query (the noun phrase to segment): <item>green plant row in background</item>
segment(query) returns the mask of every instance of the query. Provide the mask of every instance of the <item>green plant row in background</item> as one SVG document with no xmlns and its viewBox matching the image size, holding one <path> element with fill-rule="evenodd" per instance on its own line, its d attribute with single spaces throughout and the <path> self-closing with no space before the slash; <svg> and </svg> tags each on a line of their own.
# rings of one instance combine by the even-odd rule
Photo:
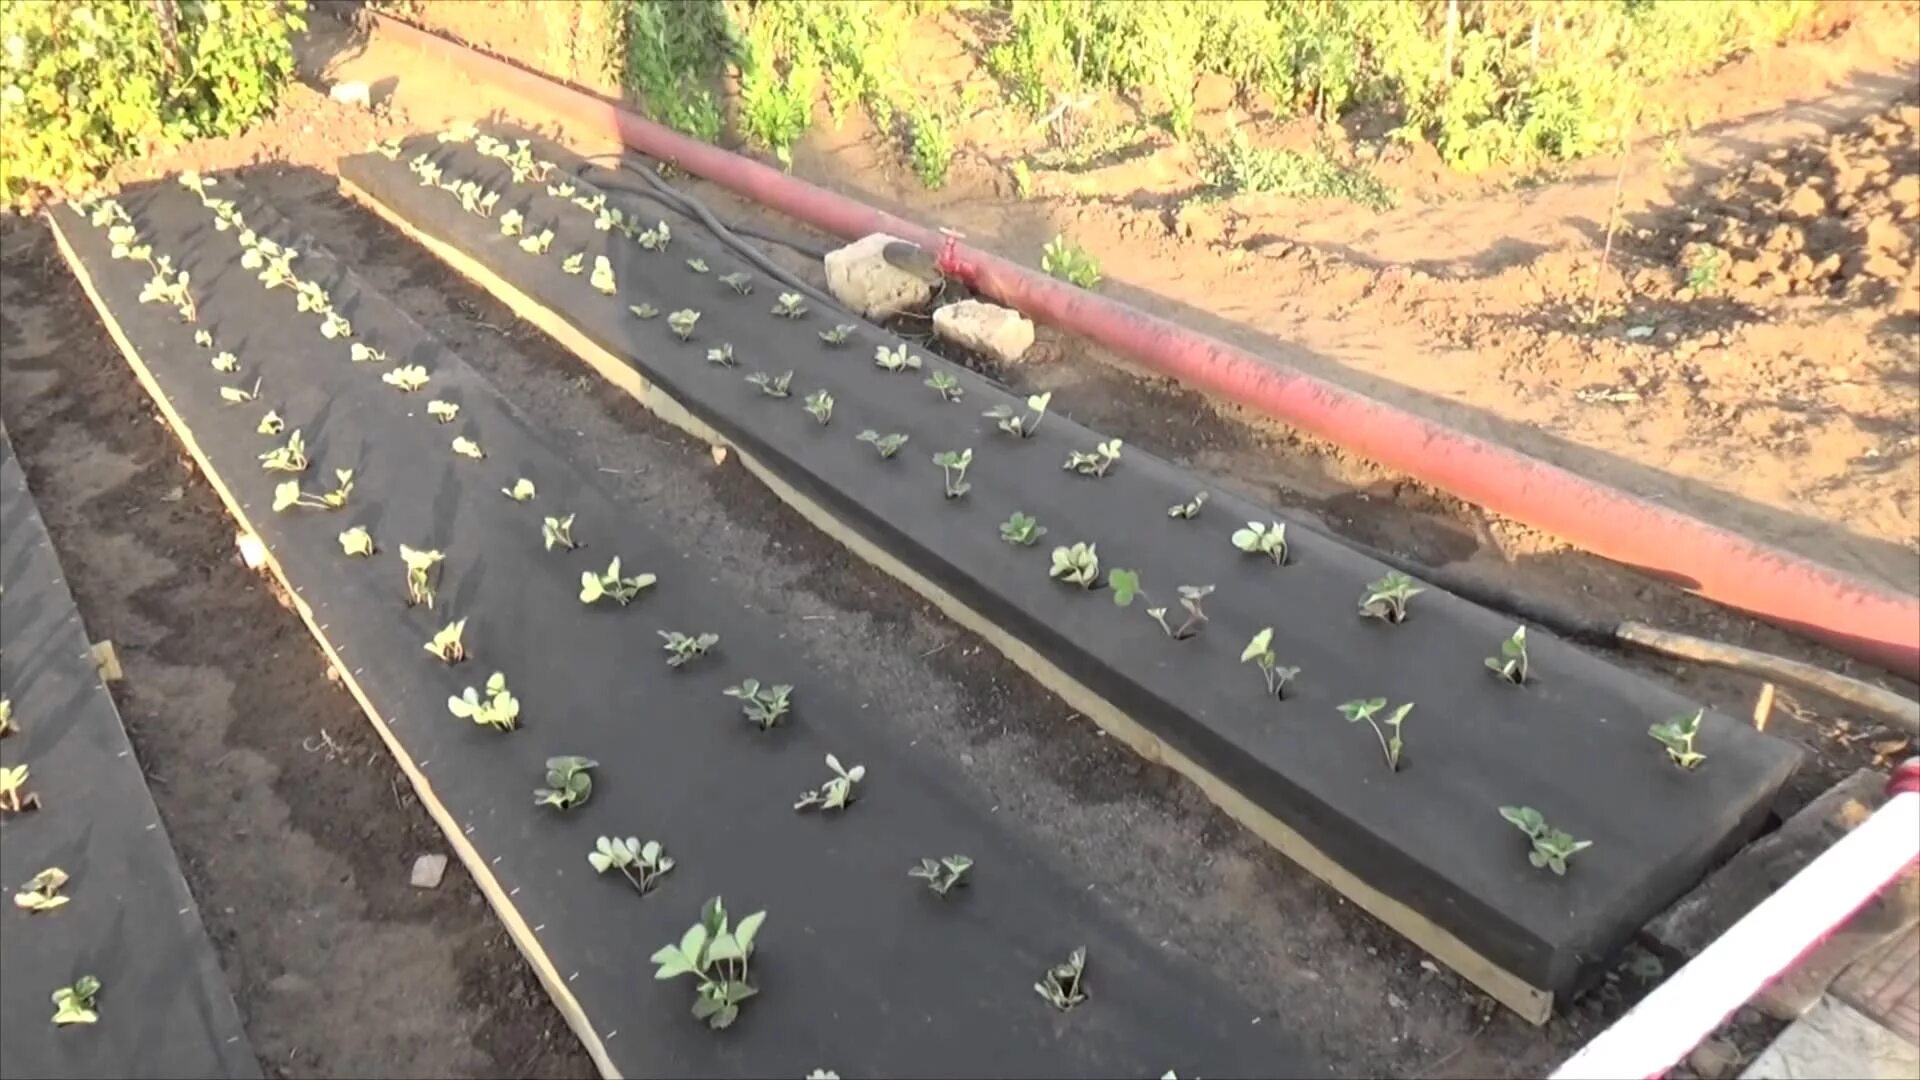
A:
<svg viewBox="0 0 1920 1080">
<path fill-rule="evenodd" d="M 703 138 L 716 138 L 723 123 L 711 80 L 730 64 L 739 74 L 739 134 L 784 161 L 809 126 L 812 102 L 823 92 L 836 119 L 856 105 L 865 108 L 881 131 L 903 135 L 915 170 L 930 187 L 943 182 L 951 149 L 948 115 L 911 85 L 898 60 L 917 20 L 944 9 L 962 8 L 990 40 L 985 63 L 1013 100 L 1037 117 L 1070 95 L 1096 90 L 1124 93 L 1144 102 L 1181 138 L 1193 132 L 1195 82 L 1201 75 L 1225 75 L 1242 95 L 1260 94 L 1280 111 L 1333 122 L 1356 108 L 1377 108 L 1400 119 L 1399 137 L 1430 140 L 1448 164 L 1467 172 L 1502 164 L 1532 166 L 1594 154 L 1616 145 L 1642 106 L 1642 90 L 1667 78 L 1707 71 L 1744 50 L 1777 44 L 1818 10 L 1819 0 L 1405 0 L 1393 3 L 1326 0 L 1003 0 L 992 3 L 861 2 L 857 0 L 783 0 L 777 3 L 723 3 L 719 0 L 629 0 L 626 23 L 627 88 L 670 124 Z M 1288 190 L 1300 181 L 1273 177 L 1270 190 Z"/>
<path fill-rule="evenodd" d="M 89 3 L 76 0 L 0 0 L 0 195 L 9 207 L 21 207 L 47 195 L 80 192 L 110 166 L 161 145 L 192 138 L 236 134 L 270 111 L 295 65 L 288 34 L 304 28 L 305 0 L 278 3 L 189 0 Z"/>
</svg>

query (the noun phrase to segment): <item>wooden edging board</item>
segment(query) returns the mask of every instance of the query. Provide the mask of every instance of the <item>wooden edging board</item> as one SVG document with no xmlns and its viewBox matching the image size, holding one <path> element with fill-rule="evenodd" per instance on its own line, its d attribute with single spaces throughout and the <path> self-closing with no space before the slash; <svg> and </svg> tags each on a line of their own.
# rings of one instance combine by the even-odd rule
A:
<svg viewBox="0 0 1920 1080">
<path fill-rule="evenodd" d="M 16 732 L 0 740 L 0 765 L 29 767 L 26 790 L 38 796 L 40 808 L 0 819 L 0 971 L 0 1077 L 259 1077 L 261 1073 L 219 963 L 109 691 L 101 680 L 91 645 L 10 442 L 0 430 L 0 696 L 10 700 Z M 55 1026 L 50 994 L 88 974 L 100 980 L 95 1023 Z M 66 872 L 65 904 L 44 912 L 31 912 L 12 901 L 31 879 L 50 867 Z"/>
<path fill-rule="evenodd" d="M 600 489 L 590 467 L 559 447 L 462 361 L 229 179 L 213 191 L 236 199 L 251 230 L 302 251 L 297 272 L 324 287 L 358 343 L 384 351 L 385 361 L 353 364 L 347 342 L 322 339 L 317 316 L 296 314 L 290 289 L 265 292 L 196 197 L 173 183 L 122 194 L 143 239 L 191 273 L 200 312 L 191 327 L 164 305 L 135 302 L 147 269 L 111 259 L 105 233 L 67 207 L 50 215 L 61 249 L 142 382 L 243 528 L 263 539 L 271 568 L 605 1075 L 801 1075 L 818 1066 L 853 1075 L 1303 1075 L 1322 1071 L 1285 1025 L 1248 1023 L 1260 1010 L 1242 991 L 1138 933 L 970 785 L 954 765 L 910 744 L 882 717 L 861 709 L 857 689 L 830 685 L 762 613 L 748 609 L 696 547 Z M 689 980 L 654 981 L 648 954 L 680 936 L 714 894 L 736 915 L 768 909 L 753 967 L 760 990 L 733 1029 L 716 1035 L 692 1018 Z M 342 510 L 269 509 L 278 474 L 261 471 L 257 456 L 301 428 L 312 466 L 297 479 L 306 491 L 326 491 L 336 468 L 354 469 L 354 489 Z M 660 840 L 679 862 L 646 897 L 587 865 L 597 835 Z M 520 730 L 496 734 L 449 715 L 447 697 L 499 670 L 523 705 Z M 592 798 L 567 814 L 533 806 L 547 758 L 567 753 L 597 759 Z M 721 690 L 748 677 L 795 684 L 793 716 L 771 732 L 758 732 Z M 625 573 L 656 572 L 660 580 L 627 608 L 579 602 L 579 575 L 619 555 Z M 852 808 L 838 815 L 794 812 L 795 796 L 827 779 L 827 753 L 868 769 Z M 1077 946 L 1088 949 L 1089 1003 L 1057 1013 L 1032 985 Z M 405 606 L 400 544 L 445 551 L 434 610 Z M 943 901 L 905 874 L 921 857 L 959 852 L 976 859 L 971 883 Z M 715 652 L 677 671 L 666 666 L 657 631 L 717 632 Z M 444 666 L 421 646 L 440 625 L 466 617 L 466 662 Z M 541 519 L 571 513 L 577 551 L 543 551 Z M 383 383 L 382 375 L 407 362 L 429 369 L 429 387 L 411 396 Z M 335 534 L 365 525 L 380 548 L 368 561 L 346 557 Z M 217 390 L 258 381 L 257 401 L 224 405 Z M 520 476 L 534 481 L 536 499 L 520 504 L 500 494 Z M 287 431 L 272 438 L 254 430 L 269 407 L 286 419 Z M 450 451 L 454 437 L 475 439 L 487 456 L 471 461 Z M 452 424 L 428 418 L 429 398 L 460 405 Z M 240 371 L 223 376 L 208 363 L 218 349 L 235 353 Z M 213 335 L 211 349 L 192 343 L 196 328 Z"/>
<path fill-rule="evenodd" d="M 1500 684 L 1482 666 L 1514 624 L 1438 590 L 1416 598 L 1414 618 L 1394 628 L 1355 615 L 1359 593 L 1387 570 L 1340 544 L 1295 531 L 1287 567 L 1232 550 L 1227 535 L 1244 522 L 1286 519 L 1133 448 L 1104 479 L 1082 478 L 1060 468 L 1070 451 L 1090 451 L 1102 437 L 1074 423 L 1063 394 L 1033 439 L 1005 437 L 980 413 L 991 405 L 1023 406 L 1000 386 L 934 356 L 901 375 L 877 370 L 874 351 L 903 343 L 839 310 L 816 310 L 796 322 L 769 313 L 779 287 L 712 240 L 696 222 L 616 192 L 606 204 L 672 227 L 668 251 L 648 252 L 575 202 L 602 193 L 568 174 L 515 184 L 506 166 L 461 142 L 411 139 L 394 158 L 372 152 L 342 161 L 343 187 L 673 422 L 739 451 L 744 462 L 809 519 L 925 595 L 1143 755 L 1177 768 L 1275 846 L 1522 1015 L 1543 1021 L 1554 996 L 1583 986 L 1644 921 L 1756 829 L 1798 757 L 1792 747 L 1710 713 L 1702 740 L 1718 750 L 1713 766 L 1688 775 L 1670 767 L 1646 727 L 1698 707 L 1535 629 L 1528 644 L 1537 680 L 1522 689 Z M 1146 591 L 1171 608 L 1176 584 L 1215 584 L 1205 633 L 1175 644 L 1139 611 L 1117 612 L 1104 591 L 1080 592 L 1047 580 L 1048 549 L 1055 543 L 1097 542 L 1104 566 L 1139 568 Z M 1528 805 L 1593 845 L 1564 880 L 1529 867 L 1525 839 L 1497 815 L 1500 804 Z M 1406 767 L 1389 774 L 1371 731 L 1345 723 L 1335 705 L 1374 696 L 1418 704 L 1406 730 Z M 1289 701 L 1272 702 L 1240 649 L 1261 626 L 1273 626 L 1279 663 L 1303 668 Z M 464 211 L 456 194 L 419 182 L 406 163 L 423 153 L 449 177 L 501 193 L 493 218 Z M 969 495 L 945 500 L 933 452 L 972 449 Z M 1002 544 L 996 528 L 1014 509 L 1036 514 L 1051 532 L 1033 549 Z M 546 256 L 526 253 L 496 220 L 510 210 L 556 235 Z M 885 463 L 852 436 L 862 429 L 909 434 L 907 449 Z M 747 372 L 794 372 L 790 399 L 771 400 L 743 381 Z M 835 395 L 834 421 L 822 428 L 798 406 L 801 396 L 820 387 Z M 665 314 L 683 308 L 703 313 L 691 342 L 676 341 Z M 922 381 L 936 370 L 950 376 L 966 396 L 945 404 Z M 584 270 L 607 257 L 618 294 L 600 296 Z M 815 332 L 840 322 L 856 327 L 843 349 L 827 348 Z M 755 276 L 758 288 L 742 297 L 716 279 L 735 270 Z M 1166 514 L 1201 490 L 1211 499 L 1194 521 Z M 731 345 L 736 368 L 705 362 L 707 349 Z M 644 301 L 662 314 L 639 320 L 628 308 Z M 547 186 L 563 179 L 574 187 L 572 201 Z M 577 253 L 582 273 L 567 273 L 561 260 Z"/>
</svg>

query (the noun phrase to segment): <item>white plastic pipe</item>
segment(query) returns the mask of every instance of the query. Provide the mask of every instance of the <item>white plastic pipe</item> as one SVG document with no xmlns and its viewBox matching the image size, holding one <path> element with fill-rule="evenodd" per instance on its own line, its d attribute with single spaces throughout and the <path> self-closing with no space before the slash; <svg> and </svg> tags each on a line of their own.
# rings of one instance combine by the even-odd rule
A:
<svg viewBox="0 0 1920 1080">
<path fill-rule="evenodd" d="M 1662 1076 L 1741 1006 L 1837 929 L 1920 856 L 1920 792 L 1909 789 L 1896 794 L 1870 818 L 1813 861 L 1554 1073 L 1553 1080 L 1618 1080 L 1625 1077 L 1655 1078 Z"/>
</svg>

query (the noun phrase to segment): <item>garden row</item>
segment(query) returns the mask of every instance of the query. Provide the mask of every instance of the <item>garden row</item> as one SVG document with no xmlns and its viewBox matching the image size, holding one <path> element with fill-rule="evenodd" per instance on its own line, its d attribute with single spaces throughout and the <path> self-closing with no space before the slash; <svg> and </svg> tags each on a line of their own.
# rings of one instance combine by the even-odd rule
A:
<svg viewBox="0 0 1920 1080">
<path fill-rule="evenodd" d="M 1149 455 L 1074 423 L 1064 395 L 1025 398 L 762 275 L 687 219 L 649 200 L 588 185 L 558 148 L 497 139 L 468 129 L 378 147 L 341 164 L 346 186 L 626 384 L 663 392 L 693 424 L 736 445 L 783 493 L 923 588 L 1014 643 L 1009 652 L 1077 703 L 1094 698 L 1099 718 L 1139 726 L 1149 742 L 1285 851 L 1510 1004 L 1539 1017 L 1546 996 L 1576 989 L 1648 918 L 1757 827 L 1797 758 L 1792 749 L 1569 646 L 1415 582 Z"/>
<path fill-rule="evenodd" d="M 27 1077 L 122 1076 L 258 1077 L 260 1073 L 218 962 L 109 692 L 101 681 L 91 646 L 10 443 L 0 431 L 0 871 L 8 899 L 0 912 L 0 1075 Z"/>
<path fill-rule="evenodd" d="M 857 1075 L 1003 1074 L 1220 1075 L 1315 1072 L 1282 1025 L 1249 1025 L 1260 1008 L 1212 973 L 1166 955 L 1091 897 L 946 763 L 861 707 L 857 688 L 831 685 L 766 616 L 729 591 L 693 541 L 602 492 L 591 467 L 559 448 L 464 363 L 234 181 L 188 177 L 50 215 L 62 248 L 141 380 L 244 528 L 263 539 L 273 568 L 575 1030 L 608 1075 L 799 1075 L 818 1065 Z"/>
</svg>

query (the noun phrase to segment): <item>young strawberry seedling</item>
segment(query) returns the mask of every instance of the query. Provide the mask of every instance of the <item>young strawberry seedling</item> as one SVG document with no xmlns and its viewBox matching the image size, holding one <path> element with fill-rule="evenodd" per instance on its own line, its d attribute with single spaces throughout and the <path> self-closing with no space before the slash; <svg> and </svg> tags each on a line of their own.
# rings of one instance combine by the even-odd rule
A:
<svg viewBox="0 0 1920 1080">
<path fill-rule="evenodd" d="M 300 313 L 323 313 L 331 311 L 330 295 L 316 283 L 308 281 L 299 281 L 294 284 L 297 308 Z"/>
<path fill-rule="evenodd" d="M 271 410 L 262 417 L 256 427 L 256 433 L 276 438 L 285 430 L 284 419 L 275 411 Z"/>
<path fill-rule="evenodd" d="M 337 538 L 345 554 L 350 557 L 369 557 L 375 553 L 376 548 L 369 531 L 363 526 L 354 526 L 340 533 Z"/>
<path fill-rule="evenodd" d="M 476 724 L 504 732 L 516 729 L 520 708 L 518 700 L 509 692 L 504 674 L 496 671 L 487 681 L 483 695 L 473 687 L 466 687 L 460 696 L 448 698 L 449 712 L 457 718 L 473 720 Z"/>
<path fill-rule="evenodd" d="M 1526 628 L 1520 625 L 1510 638 L 1501 641 L 1499 657 L 1489 657 L 1484 660 L 1485 666 L 1503 680 L 1515 685 L 1521 685 L 1527 682 L 1530 674 L 1526 643 Z"/>
<path fill-rule="evenodd" d="M 908 870 L 908 877 L 924 880 L 931 891 L 943 898 L 953 889 L 966 884 L 965 877 L 974 862 L 966 855 L 951 855 L 940 859 L 922 857 L 919 865 Z"/>
<path fill-rule="evenodd" d="M 387 361 L 387 357 L 384 352 L 359 342 L 355 342 L 350 345 L 350 360 L 354 363 L 374 363 Z"/>
<path fill-rule="evenodd" d="M 808 310 L 801 295 L 797 293 L 781 293 L 771 312 L 774 316 L 790 319 L 798 319 L 804 316 Z"/>
<path fill-rule="evenodd" d="M 544 517 L 542 532 L 545 549 L 550 551 L 557 547 L 570 551 L 578 547 L 571 533 L 576 514 L 569 514 L 564 517 Z"/>
<path fill-rule="evenodd" d="M 1089 999 L 1083 986 L 1086 952 L 1084 946 L 1073 950 L 1066 962 L 1049 967 L 1041 982 L 1034 984 L 1034 988 L 1041 997 L 1057 1009 L 1066 1012 Z"/>
<path fill-rule="evenodd" d="M 1083 589 L 1093 589 L 1099 582 L 1099 563 L 1095 544 L 1082 542 L 1067 546 L 1055 547 L 1052 552 L 1049 576 L 1077 586 Z"/>
<path fill-rule="evenodd" d="M 1267 555 L 1276 565 L 1286 565 L 1289 553 L 1286 537 L 1286 526 L 1279 523 L 1262 523 L 1255 521 L 1236 531 L 1231 535 L 1231 543 L 1243 553 Z"/>
<path fill-rule="evenodd" d="M 875 365 L 884 370 L 893 373 L 909 370 L 918 370 L 923 362 L 919 356 L 909 354 L 906 345 L 902 344 L 890 350 L 884 346 L 876 347 Z"/>
<path fill-rule="evenodd" d="M 1566 832 L 1551 827 L 1539 811 L 1527 806 L 1503 806 L 1498 809 L 1501 816 L 1528 836 L 1532 846 L 1528 861 L 1536 868 L 1549 870 L 1557 876 L 1564 876 L 1567 870 L 1567 862 L 1574 855 L 1592 846 L 1592 841 L 1579 841 Z"/>
<path fill-rule="evenodd" d="M 675 866 L 675 860 L 668 856 L 659 842 L 649 840 L 643 843 L 637 837 L 615 838 L 597 837 L 594 850 L 588 854 L 588 861 L 597 873 L 604 874 L 611 870 L 618 870 L 642 897 L 652 890 L 660 878 Z"/>
<path fill-rule="evenodd" d="M 404 393 L 418 392 L 428 384 L 430 376 L 422 365 L 410 364 L 398 367 L 383 374 L 382 381 Z"/>
<path fill-rule="evenodd" d="M 42 870 L 26 883 L 22 891 L 14 895 L 13 902 L 18 907 L 31 913 L 41 913 L 54 910 L 68 903 L 71 898 L 60 894 L 70 876 L 59 867 L 50 867 Z"/>
<path fill-rule="evenodd" d="M 1122 445 L 1120 439 L 1111 439 L 1097 444 L 1094 452 L 1073 451 L 1062 467 L 1079 475 L 1103 478 L 1119 459 Z"/>
<path fill-rule="evenodd" d="M 304 439 L 300 430 L 296 428 L 289 436 L 286 444 L 258 456 L 264 470 L 297 473 L 304 472 L 310 464 L 305 451 Z"/>
<path fill-rule="evenodd" d="M 1007 521 L 1000 524 L 1000 535 L 1005 542 L 1019 546 L 1031 546 L 1042 536 L 1046 534 L 1047 529 L 1038 523 L 1036 518 L 1019 511 L 1014 511 Z"/>
<path fill-rule="evenodd" d="M 346 505 L 353 486 L 353 470 L 335 469 L 337 488 L 317 496 L 301 492 L 297 481 L 290 480 L 277 485 L 273 505 L 274 512 L 282 512 L 295 506 L 323 510 L 336 510 Z"/>
<path fill-rule="evenodd" d="M 759 992 L 751 982 L 750 963 L 757 934 L 767 915 L 764 911 L 744 917 L 731 931 L 721 897 L 715 896 L 702 909 L 701 920 L 685 932 L 677 943 L 668 943 L 649 958 L 658 966 L 653 978 L 664 981 L 683 975 L 693 975 L 697 984 L 692 1014 L 714 1030 L 725 1030 L 736 1021 L 741 1005 Z"/>
<path fill-rule="evenodd" d="M 406 569 L 406 583 L 409 606 L 426 606 L 429 610 L 434 607 L 435 593 L 431 577 L 433 568 L 444 560 L 443 552 L 435 550 L 417 550 L 403 544 L 400 548 L 400 554 Z"/>
<path fill-rule="evenodd" d="M 857 440 L 871 444 L 882 459 L 891 459 L 909 440 L 909 436 L 901 433 L 891 433 L 883 436 L 871 429 L 865 429 L 856 436 Z"/>
<path fill-rule="evenodd" d="M 932 461 L 943 469 L 944 492 L 946 499 L 957 499 L 967 494 L 971 486 L 964 480 L 973 456 L 971 448 L 959 452 L 947 451 L 933 455 Z"/>
<path fill-rule="evenodd" d="M 579 275 L 584 268 L 585 251 L 564 257 L 562 264 L 563 272 L 572 275 Z"/>
<path fill-rule="evenodd" d="M 51 996 L 51 1001 L 57 1007 L 51 1021 L 58 1026 L 77 1024 L 95 1024 L 98 1020 L 96 999 L 101 987 L 100 980 L 93 975 L 85 975 L 78 978 L 71 986 L 58 989 Z"/>
<path fill-rule="evenodd" d="M 686 265 L 690 271 L 696 274 L 705 274 L 709 272 L 708 264 L 703 259 L 695 257 L 685 260 Z"/>
<path fill-rule="evenodd" d="M 1407 618 L 1407 606 L 1411 597 L 1427 590 L 1416 585 L 1410 577 L 1397 571 L 1389 571 L 1385 576 L 1369 584 L 1360 601 L 1359 612 L 1363 617 L 1377 618 L 1392 624 L 1399 624 Z"/>
<path fill-rule="evenodd" d="M 646 250 L 658 253 L 667 250 L 671 240 L 671 230 L 666 222 L 660 220 L 655 228 L 641 232 L 637 238 L 638 245 Z"/>
<path fill-rule="evenodd" d="M 424 646 L 425 650 L 449 665 L 461 663 L 466 659 L 463 636 L 466 619 L 462 618 L 449 623 L 436 633 Z"/>
<path fill-rule="evenodd" d="M 547 185 L 545 190 L 548 195 L 553 197 L 571 200 L 574 196 L 577 189 L 573 183 L 563 181 L 557 184 Z"/>
<path fill-rule="evenodd" d="M 950 403 L 957 402 L 962 398 L 964 391 L 955 377 L 944 371 L 936 371 L 925 381 L 925 385 L 932 389 L 945 401 Z"/>
<path fill-rule="evenodd" d="M 606 295 L 613 295 L 616 291 L 616 280 L 609 260 L 604 256 L 596 256 L 594 266 L 589 278 L 591 286 Z"/>
<path fill-rule="evenodd" d="M 756 372 L 745 377 L 745 381 L 759 388 L 764 395 L 777 398 L 785 398 L 789 396 L 789 389 L 793 374 L 792 370 L 778 376 L 770 376 L 766 373 Z"/>
<path fill-rule="evenodd" d="M 838 324 L 829 330 L 818 332 L 818 336 L 822 342 L 831 347 L 838 347 L 844 344 L 855 330 L 856 327 L 850 324 Z"/>
<path fill-rule="evenodd" d="M 659 310 L 648 302 L 629 306 L 630 313 L 642 320 L 649 320 L 658 316 Z"/>
<path fill-rule="evenodd" d="M 460 406 L 456 403 L 438 399 L 429 400 L 426 408 L 429 416 L 440 423 L 451 423 L 458 415 Z"/>
<path fill-rule="evenodd" d="M 1052 396 L 1050 392 L 1028 396 L 1025 404 L 1032 412 L 1031 416 L 1018 414 L 1009 406 L 999 405 L 982 413 L 983 417 L 994 420 L 1000 431 L 1022 438 L 1031 437 L 1037 430 L 1045 415 Z"/>
<path fill-rule="evenodd" d="M 622 211 L 616 208 L 603 207 L 598 210 L 594 222 L 594 228 L 598 231 L 605 232 L 618 230 L 624 233 L 626 224 Z"/>
<path fill-rule="evenodd" d="M 215 370 L 224 374 L 234 373 L 238 371 L 239 363 L 237 356 L 230 352 L 222 351 L 213 356 L 210 361 L 211 365 Z"/>
<path fill-rule="evenodd" d="M 682 309 L 672 313 L 668 317 L 668 324 L 673 333 L 683 342 L 691 339 L 700 317 L 700 312 L 690 309 Z"/>
<path fill-rule="evenodd" d="M 245 404 L 255 402 L 262 382 L 257 378 L 255 383 L 251 389 L 239 387 L 220 387 L 220 394 L 223 401 L 228 404 Z"/>
<path fill-rule="evenodd" d="M 816 808 L 823 810 L 844 810 L 853 800 L 855 786 L 863 779 L 865 772 L 864 765 L 857 765 L 849 769 L 843 768 L 837 757 L 829 753 L 824 760 L 835 775 L 819 788 L 804 792 L 794 806 L 795 811 Z"/>
<path fill-rule="evenodd" d="M 731 343 L 723 343 L 719 346 L 707 349 L 706 358 L 709 363 L 724 367 L 735 367 L 735 359 Z"/>
<path fill-rule="evenodd" d="M 1682 770 L 1693 771 L 1706 760 L 1706 755 L 1695 750 L 1695 742 L 1704 719 L 1704 708 L 1689 716 L 1678 717 L 1663 723 L 1651 724 L 1648 734 L 1665 748 L 1670 760 Z"/>
<path fill-rule="evenodd" d="M 527 253 L 540 255 L 548 252 L 554 237 L 553 230 L 544 228 L 540 233 L 524 236 L 519 242 L 519 247 Z"/>
<path fill-rule="evenodd" d="M 707 654 L 719 639 L 718 634 L 708 633 L 689 635 L 676 631 L 657 631 L 664 640 L 663 649 L 669 654 L 667 662 L 670 667 L 678 669 Z"/>
<path fill-rule="evenodd" d="M 511 488 L 502 488 L 501 491 L 503 495 L 517 502 L 523 502 L 532 501 L 536 496 L 536 488 L 531 480 L 521 477 L 516 480 Z"/>
<path fill-rule="evenodd" d="M 1286 690 L 1301 669 L 1297 667 L 1285 667 L 1277 665 L 1277 658 L 1272 648 L 1273 629 L 1269 627 L 1258 632 L 1243 650 L 1240 659 L 1242 663 L 1254 662 L 1262 672 L 1268 693 L 1275 698 L 1284 699 Z"/>
<path fill-rule="evenodd" d="M 1129 607 L 1136 594 L 1147 603 L 1146 613 L 1158 623 L 1166 635 L 1175 640 L 1184 640 L 1198 633 L 1208 620 L 1200 604 L 1213 591 L 1214 586 L 1179 585 L 1180 603 L 1187 613 L 1186 619 L 1176 628 L 1166 621 L 1167 609 L 1164 605 L 1154 606 L 1151 596 L 1140 587 L 1138 571 L 1116 568 L 1108 573 L 1108 583 L 1117 606 Z"/>
<path fill-rule="evenodd" d="M 1391 772 L 1397 772 L 1404 744 L 1401 729 L 1403 722 L 1414 706 L 1410 701 L 1384 716 L 1379 716 L 1389 703 L 1384 698 L 1350 700 L 1337 707 L 1350 723 L 1367 722 L 1375 732 Z M 1391 737 L 1384 729 L 1391 729 Z"/>
<path fill-rule="evenodd" d="M 507 236 L 515 236 L 523 234 L 524 217 L 518 209 L 510 209 L 503 214 L 499 222 L 501 234 Z"/>
<path fill-rule="evenodd" d="M 451 447 L 454 453 L 476 460 L 481 460 L 485 459 L 485 453 L 475 441 L 464 436 L 459 436 L 452 440 Z"/>
<path fill-rule="evenodd" d="M 1168 508 L 1167 514 L 1169 518 L 1190 520 L 1198 517 L 1208 497 L 1208 492 L 1202 491 L 1197 493 L 1187 502 L 1176 504 Z"/>
<path fill-rule="evenodd" d="M 765 732 L 778 725 L 790 710 L 792 686 L 785 684 L 763 686 L 757 679 L 745 679 L 740 683 L 724 690 L 725 695 L 741 701 L 743 715 Z"/>
<path fill-rule="evenodd" d="M 196 345 L 205 348 L 211 349 L 214 343 L 211 335 L 209 331 L 202 329 L 196 331 L 194 335 L 194 341 Z"/>
<path fill-rule="evenodd" d="M 144 286 L 138 298 L 140 303 L 161 302 L 173 305 L 182 317 L 189 322 L 197 322 L 197 306 L 189 290 L 190 274 L 185 271 L 173 271 L 169 256 L 162 256 L 157 259 L 146 259 L 153 270 L 153 276 Z M 146 246 L 134 250 L 140 252 L 148 251 Z"/>
<path fill-rule="evenodd" d="M 615 557 L 604 574 L 595 574 L 590 571 L 582 572 L 581 579 L 580 601 L 584 604 L 593 604 L 603 597 L 612 598 L 624 608 L 643 590 L 655 584 L 657 579 L 655 574 L 645 573 L 632 577 L 621 577 L 620 559 Z"/>
<path fill-rule="evenodd" d="M 17 814 L 40 807 L 40 800 L 37 793 L 26 791 L 25 786 L 30 777 L 30 768 L 26 763 L 10 767 L 0 767 L 0 811 Z"/>
<path fill-rule="evenodd" d="M 350 338 L 352 331 L 350 322 L 336 312 L 328 311 L 324 316 L 320 331 L 323 337 L 329 340 Z"/>
<path fill-rule="evenodd" d="M 545 787 L 534 789 L 535 806 L 550 806 L 561 811 L 569 810 L 587 801 L 590 797 L 593 785 L 590 770 L 597 767 L 598 762 L 585 757 L 568 755 L 552 757 L 546 760 Z"/>
<path fill-rule="evenodd" d="M 834 405 L 834 397 L 825 390 L 816 390 L 808 394 L 804 400 L 804 408 L 822 427 L 830 423 Z"/>
<path fill-rule="evenodd" d="M 750 295 L 752 291 L 752 277 L 744 272 L 736 272 L 721 276 L 718 280 L 732 289 L 738 294 L 742 296 Z"/>
<path fill-rule="evenodd" d="M 12 704 L 9 698 L 0 698 L 0 739 L 12 734 L 18 729 L 12 720 Z"/>
</svg>

